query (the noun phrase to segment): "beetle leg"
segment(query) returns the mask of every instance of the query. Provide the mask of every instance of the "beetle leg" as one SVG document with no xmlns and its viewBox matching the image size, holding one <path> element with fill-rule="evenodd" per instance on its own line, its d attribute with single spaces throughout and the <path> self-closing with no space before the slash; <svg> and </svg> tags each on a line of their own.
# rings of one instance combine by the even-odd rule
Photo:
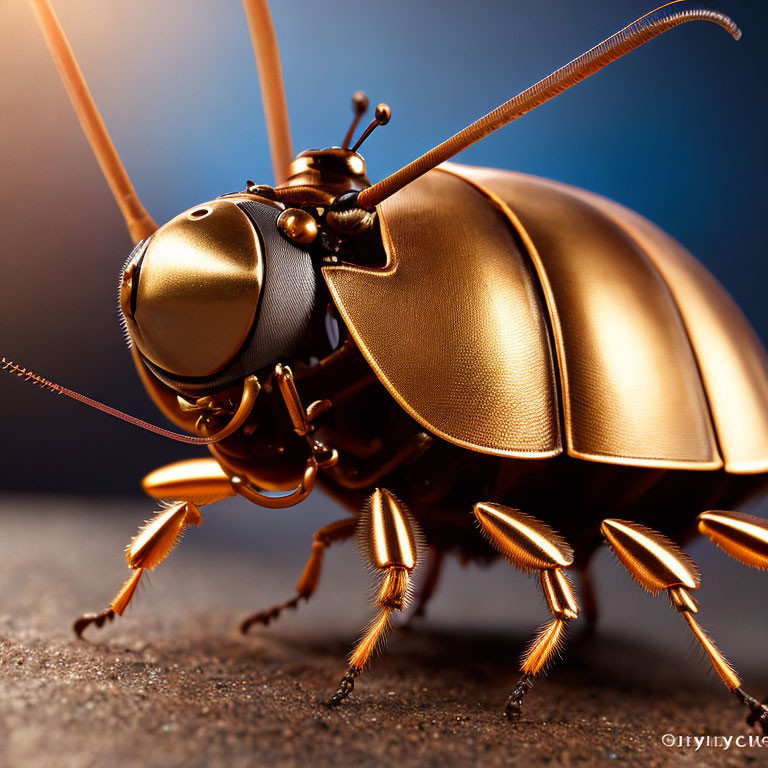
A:
<svg viewBox="0 0 768 768">
<path fill-rule="evenodd" d="M 661 534 L 636 523 L 618 520 L 604 520 L 600 529 L 617 557 L 637 581 L 652 594 L 656 594 L 663 589 L 667 591 L 672 605 L 684 618 L 696 639 L 702 646 L 715 670 L 725 685 L 750 712 L 748 719 L 750 726 L 759 723 L 764 733 L 768 736 L 768 707 L 743 691 L 740 678 L 694 618 L 699 606 L 690 593 L 699 587 L 700 579 L 696 566 L 678 546 Z"/>
<path fill-rule="evenodd" d="M 735 559 L 744 564 L 759 569 L 768 570 L 768 520 L 743 513 L 719 511 L 708 511 L 699 515 L 698 530 L 707 536 L 720 548 Z"/>
<path fill-rule="evenodd" d="M 725 552 L 743 564 L 762 570 L 768 570 L 768 521 L 745 513 L 721 511 L 708 511 L 699 515 L 699 531 L 708 537 Z M 761 712 L 753 708 L 747 719 L 749 726 L 754 726 L 759 719 L 755 712 Z M 768 704 L 768 697 L 763 702 L 763 710 Z"/>
<path fill-rule="evenodd" d="M 139 582 L 144 571 L 152 569 L 165 559 L 175 547 L 187 527 L 191 525 L 198 526 L 202 523 L 202 517 L 197 506 L 191 502 L 182 501 L 171 505 L 160 511 L 141 528 L 126 550 L 126 556 L 130 567 L 134 572 L 120 589 L 106 610 L 98 614 L 86 614 L 75 621 L 73 628 L 78 637 L 82 638 L 83 631 L 91 624 L 101 627 L 105 622 L 113 620 L 116 615 L 121 616 L 135 594 Z"/>
<path fill-rule="evenodd" d="M 353 535 L 358 522 L 356 517 L 349 517 L 332 523 L 320 529 L 314 533 L 312 551 L 296 587 L 296 594 L 292 599 L 263 611 L 248 616 L 240 625 L 240 631 L 245 635 L 254 624 L 267 625 L 274 620 L 286 609 L 295 609 L 301 600 L 308 600 L 316 590 L 321 576 L 325 550 L 333 543 L 345 541 Z"/>
<path fill-rule="evenodd" d="M 563 570 L 573 563 L 573 552 L 564 540 L 549 526 L 518 510 L 492 503 L 475 504 L 474 512 L 483 532 L 494 547 L 516 567 L 526 572 L 538 572 L 541 586 L 553 619 L 543 627 L 524 655 L 521 665 L 522 676 L 506 702 L 505 712 L 509 720 L 520 717 L 524 697 L 532 687 L 535 675 L 546 668 L 560 647 L 567 622 L 578 616 L 578 605 L 570 582 Z"/>
<path fill-rule="evenodd" d="M 160 500 L 185 499 L 171 504 L 163 509 L 140 530 L 127 549 L 126 556 L 133 572 L 114 597 L 107 609 L 99 613 L 85 614 L 74 622 L 73 628 L 78 637 L 82 637 L 83 631 L 92 624 L 99 628 L 117 616 L 121 616 L 134 596 L 144 571 L 153 569 L 172 551 L 189 525 L 199 526 L 203 519 L 197 506 L 216 502 L 228 496 L 234 496 L 235 492 L 228 478 L 214 459 L 205 458 L 177 462 L 160 468 L 147 475 L 142 482 L 142 487 L 149 496 Z"/>
<path fill-rule="evenodd" d="M 420 535 L 416 524 L 407 508 L 391 493 L 385 489 L 376 489 L 362 511 L 359 519 L 358 532 L 361 548 L 374 569 L 384 575 L 376 600 L 379 614 L 368 627 L 351 654 L 348 669 L 341 680 L 338 689 L 329 702 L 329 706 L 336 706 L 349 696 L 354 687 L 355 681 L 385 638 L 390 626 L 391 616 L 394 611 L 404 611 L 407 605 L 411 584 L 410 577 L 417 563 L 417 539 Z"/>
</svg>

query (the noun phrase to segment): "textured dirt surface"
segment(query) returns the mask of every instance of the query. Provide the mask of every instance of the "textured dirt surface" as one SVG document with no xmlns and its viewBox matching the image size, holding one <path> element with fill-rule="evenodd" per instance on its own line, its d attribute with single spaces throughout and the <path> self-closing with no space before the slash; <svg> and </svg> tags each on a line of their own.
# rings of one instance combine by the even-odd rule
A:
<svg viewBox="0 0 768 768">
<path fill-rule="evenodd" d="M 360 680 L 351 700 L 334 712 L 323 705 L 344 670 L 344 658 L 358 629 L 368 618 L 369 577 L 348 545 L 330 553 L 326 577 L 316 600 L 272 626 L 242 638 L 233 628 L 248 611 L 287 596 L 305 557 L 310 529 L 333 518 L 327 501 L 290 515 L 258 512 L 236 502 L 209 514 L 205 530 L 190 532 L 181 547 L 156 573 L 127 616 L 108 628 L 90 633 L 91 643 L 77 643 L 68 630 L 74 615 L 103 606 L 125 574 L 119 550 L 152 507 L 142 502 L 47 501 L 14 498 L 0 503 L 0 575 L 3 585 L 0 613 L 0 764 L 4 766 L 109 766 L 430 765 L 765 765 L 768 748 L 712 747 L 712 739 L 746 734 L 741 712 L 706 669 L 668 607 L 643 595 L 605 557 L 596 564 L 605 616 L 594 636 L 575 626 L 563 663 L 532 692 L 524 720 L 511 726 L 500 711 L 516 675 L 516 661 L 534 626 L 545 617 L 531 584 L 512 575 L 502 563 L 485 570 L 450 567 L 428 620 L 391 638 L 388 650 Z M 742 669 L 748 689 L 768 694 L 764 658 L 768 629 L 766 604 L 749 595 L 764 594 L 764 575 L 742 570 L 714 554 L 704 579 L 714 585 L 701 599 L 709 604 L 702 620 Z M 665 747 L 663 735 L 710 737 L 710 746 Z"/>
</svg>

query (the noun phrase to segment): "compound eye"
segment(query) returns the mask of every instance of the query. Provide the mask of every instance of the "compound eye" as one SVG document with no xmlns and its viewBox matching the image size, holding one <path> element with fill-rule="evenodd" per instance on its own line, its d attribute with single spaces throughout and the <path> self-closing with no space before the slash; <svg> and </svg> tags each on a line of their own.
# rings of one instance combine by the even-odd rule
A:
<svg viewBox="0 0 768 768">
<path fill-rule="evenodd" d="M 232 201 L 218 200 L 191 209 L 171 220 L 152 236 L 139 260 L 124 275 L 124 288 L 130 280 L 130 290 L 123 290 L 121 302 L 131 336 L 143 356 L 156 366 L 176 376 L 200 378 L 215 374 L 231 362 L 250 334 L 259 302 L 264 276 L 264 262 L 259 236 L 254 225 L 245 213 Z"/>
</svg>

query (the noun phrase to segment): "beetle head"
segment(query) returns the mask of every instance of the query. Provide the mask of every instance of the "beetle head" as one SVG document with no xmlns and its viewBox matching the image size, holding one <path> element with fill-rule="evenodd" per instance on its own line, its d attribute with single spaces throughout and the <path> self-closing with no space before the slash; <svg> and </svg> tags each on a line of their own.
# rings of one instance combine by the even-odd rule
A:
<svg viewBox="0 0 768 768">
<path fill-rule="evenodd" d="M 136 246 L 122 272 L 120 291 L 120 306 L 128 335 L 151 372 L 164 383 L 181 393 L 200 394 L 211 393 L 293 354 L 305 336 L 315 304 L 316 278 L 310 255 L 284 234 L 284 228 L 278 226 L 281 210 L 273 204 L 246 196 L 225 197 L 184 211 Z"/>
</svg>

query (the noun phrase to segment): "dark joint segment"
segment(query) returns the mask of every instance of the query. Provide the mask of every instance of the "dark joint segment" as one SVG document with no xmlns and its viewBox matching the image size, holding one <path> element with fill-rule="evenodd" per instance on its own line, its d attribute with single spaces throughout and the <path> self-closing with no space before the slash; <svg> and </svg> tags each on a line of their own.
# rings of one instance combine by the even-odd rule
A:
<svg viewBox="0 0 768 768">
<path fill-rule="evenodd" d="M 363 670 L 359 667 L 351 666 L 344 675 L 341 680 L 337 691 L 328 702 L 328 707 L 333 707 L 337 706 L 350 695 L 354 688 L 355 679 Z"/>
<path fill-rule="evenodd" d="M 86 628 L 92 624 L 95 624 L 97 628 L 101 628 L 106 622 L 113 620 L 116 614 L 111 608 L 99 614 L 86 614 L 75 621 L 73 625 L 73 629 L 78 638 L 82 640 L 82 634 Z"/>
<path fill-rule="evenodd" d="M 523 701 L 528 691 L 532 689 L 534 682 L 533 674 L 525 674 L 520 680 L 511 694 L 508 699 L 505 708 L 505 714 L 510 721 L 516 721 L 521 715 Z"/>
<path fill-rule="evenodd" d="M 762 704 L 756 699 L 748 694 L 740 688 L 735 688 L 734 693 L 739 701 L 749 709 L 750 713 L 747 718 L 747 724 L 752 727 L 759 724 L 762 730 L 763 734 L 768 735 L 768 699 Z"/>
<path fill-rule="evenodd" d="M 301 599 L 306 599 L 308 595 L 299 594 L 292 599 L 280 605 L 276 605 L 270 608 L 252 615 L 247 618 L 241 623 L 240 628 L 241 634 L 247 634 L 252 626 L 256 624 L 267 626 L 279 617 L 283 611 L 289 609 L 296 610 Z"/>
</svg>

